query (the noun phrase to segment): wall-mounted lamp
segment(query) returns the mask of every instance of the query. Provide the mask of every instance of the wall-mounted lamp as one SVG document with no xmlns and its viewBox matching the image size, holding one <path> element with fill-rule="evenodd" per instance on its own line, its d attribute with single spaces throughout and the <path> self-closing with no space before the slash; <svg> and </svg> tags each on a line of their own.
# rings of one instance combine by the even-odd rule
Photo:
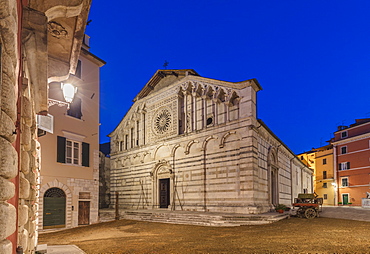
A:
<svg viewBox="0 0 370 254">
<path fill-rule="evenodd" d="M 61 87 L 65 101 L 65 102 L 60 101 L 48 98 L 48 106 L 58 105 L 59 107 L 66 106 L 69 110 L 70 104 L 72 102 L 76 93 L 77 93 L 77 87 L 69 83 L 61 83 Z"/>
</svg>

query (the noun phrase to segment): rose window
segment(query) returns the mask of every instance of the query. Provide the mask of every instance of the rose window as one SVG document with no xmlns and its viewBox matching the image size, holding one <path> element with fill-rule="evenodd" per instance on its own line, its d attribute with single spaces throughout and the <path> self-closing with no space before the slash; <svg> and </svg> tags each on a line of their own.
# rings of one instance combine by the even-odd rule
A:
<svg viewBox="0 0 370 254">
<path fill-rule="evenodd" d="M 165 109 L 161 111 L 155 116 L 154 123 L 154 127 L 155 131 L 159 134 L 162 134 L 168 131 L 170 127 L 171 123 L 171 115 L 169 111 Z"/>
</svg>

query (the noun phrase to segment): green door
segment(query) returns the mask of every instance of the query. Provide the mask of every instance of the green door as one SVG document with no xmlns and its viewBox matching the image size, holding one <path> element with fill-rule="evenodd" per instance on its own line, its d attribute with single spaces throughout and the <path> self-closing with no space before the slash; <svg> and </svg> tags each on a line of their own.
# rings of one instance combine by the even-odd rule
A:
<svg viewBox="0 0 370 254">
<path fill-rule="evenodd" d="M 58 188 L 51 188 L 45 192 L 44 198 L 43 221 L 43 228 L 54 228 L 65 227 L 66 207 L 66 197 L 64 191 Z"/>
<path fill-rule="evenodd" d="M 348 203 L 349 195 L 347 194 L 342 194 L 343 205 L 349 204 Z"/>
</svg>

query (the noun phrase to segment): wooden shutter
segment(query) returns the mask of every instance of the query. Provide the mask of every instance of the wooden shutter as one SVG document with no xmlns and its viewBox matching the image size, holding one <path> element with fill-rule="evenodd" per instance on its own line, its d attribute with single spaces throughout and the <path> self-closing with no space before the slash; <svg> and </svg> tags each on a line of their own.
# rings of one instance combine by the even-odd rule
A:
<svg viewBox="0 0 370 254">
<path fill-rule="evenodd" d="M 57 136 L 57 162 L 63 163 L 67 162 L 65 161 L 66 155 L 66 139 L 65 137 Z"/>
<path fill-rule="evenodd" d="M 347 169 L 350 169 L 350 162 L 347 162 Z"/>
<path fill-rule="evenodd" d="M 83 142 L 82 145 L 82 166 L 89 167 L 89 144 Z"/>
</svg>

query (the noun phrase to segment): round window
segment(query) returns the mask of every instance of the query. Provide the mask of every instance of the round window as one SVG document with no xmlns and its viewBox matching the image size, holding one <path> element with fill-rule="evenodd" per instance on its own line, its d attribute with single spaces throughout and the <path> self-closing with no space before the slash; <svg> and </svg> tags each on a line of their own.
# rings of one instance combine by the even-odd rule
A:
<svg viewBox="0 0 370 254">
<path fill-rule="evenodd" d="M 161 109 L 163 110 L 158 111 L 154 118 L 154 129 L 157 134 L 163 134 L 167 132 L 170 128 L 171 124 L 171 115 L 168 109 Z"/>
</svg>

